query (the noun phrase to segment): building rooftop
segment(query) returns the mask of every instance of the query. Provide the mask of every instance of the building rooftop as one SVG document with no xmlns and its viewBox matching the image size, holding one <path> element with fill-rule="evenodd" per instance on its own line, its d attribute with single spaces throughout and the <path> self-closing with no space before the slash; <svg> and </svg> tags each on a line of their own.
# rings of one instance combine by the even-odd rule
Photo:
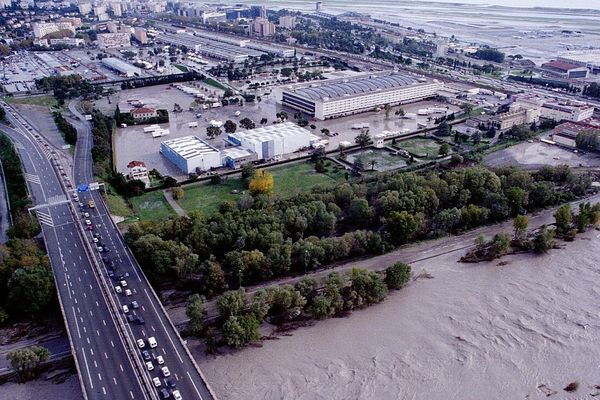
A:
<svg viewBox="0 0 600 400">
<path fill-rule="evenodd" d="M 229 147 L 222 150 L 221 151 L 221 157 L 222 159 L 228 157 L 235 160 L 238 159 L 246 157 L 255 153 L 250 150 L 242 147 L 237 146 L 235 147 Z"/>
<path fill-rule="evenodd" d="M 294 93 L 304 96 L 313 100 L 322 100 L 347 96 L 352 96 L 379 91 L 384 91 L 400 87 L 412 85 L 419 83 L 417 79 L 404 74 L 392 73 L 393 74 L 375 76 L 371 75 L 367 76 L 352 77 L 345 79 L 341 79 L 329 81 L 327 80 L 317 83 L 313 83 L 308 86 L 292 89 Z"/>
<path fill-rule="evenodd" d="M 135 108 L 131 110 L 131 114 L 141 114 L 154 113 L 156 110 L 154 108 L 146 107 L 138 107 L 140 108 Z"/>
<path fill-rule="evenodd" d="M 263 142 L 271 139 L 277 137 L 281 138 L 298 135 L 310 135 L 309 131 L 299 126 L 292 122 L 284 122 L 284 123 L 265 126 L 249 130 L 236 132 L 228 135 L 240 139 L 244 139 L 252 141 Z"/>
<path fill-rule="evenodd" d="M 141 161 L 139 161 L 133 160 L 135 161 L 131 161 L 127 166 L 128 168 L 139 167 L 146 167 L 145 163 Z"/>
<path fill-rule="evenodd" d="M 218 150 L 196 136 L 189 136 L 168 140 L 161 143 L 168 147 L 184 159 L 188 160 L 208 154 L 213 153 L 219 153 L 219 150 Z"/>
<path fill-rule="evenodd" d="M 109 67 L 124 73 L 130 72 L 131 73 L 138 73 L 141 71 L 139 68 L 119 59 L 112 57 L 102 58 L 101 62 L 105 65 Z"/>
<path fill-rule="evenodd" d="M 555 60 L 542 64 L 542 67 L 547 68 L 549 68 L 565 72 L 567 72 L 574 69 L 582 68 L 583 67 L 577 65 L 562 61 Z"/>
</svg>

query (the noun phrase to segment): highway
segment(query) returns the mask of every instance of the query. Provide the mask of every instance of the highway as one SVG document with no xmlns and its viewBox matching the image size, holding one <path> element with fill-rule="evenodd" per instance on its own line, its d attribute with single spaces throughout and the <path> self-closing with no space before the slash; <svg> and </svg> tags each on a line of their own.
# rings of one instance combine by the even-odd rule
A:
<svg viewBox="0 0 600 400">
<path fill-rule="evenodd" d="M 110 293 L 116 303 L 129 308 L 129 312 L 119 316 L 126 324 L 128 334 L 136 340 L 141 339 L 145 341 L 145 350 L 149 350 L 151 358 L 155 361 L 157 356 L 162 356 L 165 362 L 161 366 L 167 366 L 172 378 L 183 399 L 195 399 L 206 400 L 215 398 L 192 357 L 166 313 L 162 305 L 143 273 L 109 214 L 102 197 L 98 191 L 90 191 L 85 193 L 80 193 L 80 200 L 84 205 L 80 212 L 87 212 L 94 227 L 93 232 L 101 235 L 98 244 L 110 251 L 97 252 L 96 256 L 103 266 L 103 278 L 113 289 Z M 76 103 L 72 102 L 69 106 L 70 112 L 79 119 L 71 121 L 78 131 L 78 141 L 74 161 L 75 181 L 76 185 L 94 182 L 93 165 L 91 154 L 92 142 L 91 126 L 76 108 Z M 168 383 L 155 362 L 154 369 L 147 372 L 149 378 L 159 378 L 162 390 Z M 124 287 L 120 288 L 121 293 L 117 293 L 116 286 L 120 286 L 121 277 L 127 282 L 127 289 L 131 290 L 131 296 L 126 296 Z M 147 338 L 154 337 L 157 342 L 157 347 L 149 349 Z M 91 200 L 95 203 L 95 207 L 91 208 L 85 205 Z M 93 241 L 92 231 L 88 235 L 88 240 Z M 138 303 L 138 309 L 132 306 L 133 301 Z M 142 353 L 138 350 L 138 357 L 142 361 Z M 127 322 L 127 315 L 131 316 L 132 322 Z M 139 317 L 143 318 L 144 324 L 139 324 Z M 112 268 L 114 277 L 108 276 Z"/>
<path fill-rule="evenodd" d="M 73 208 L 55 168 L 52 163 L 59 163 L 58 153 L 50 147 L 32 127 L 7 104 L 1 103 L 7 111 L 7 116 L 13 127 L 2 125 L 0 129 L 11 138 L 21 158 L 25 176 L 33 203 L 38 207 L 35 211 L 41 226 L 47 252 L 51 262 L 63 315 L 69 336 L 71 351 L 75 359 L 84 396 L 88 399 L 147 399 L 149 391 L 141 384 L 133 362 L 133 349 L 123 340 L 100 283 L 98 275 L 91 261 L 82 234 L 82 227 L 74 217 Z"/>
</svg>

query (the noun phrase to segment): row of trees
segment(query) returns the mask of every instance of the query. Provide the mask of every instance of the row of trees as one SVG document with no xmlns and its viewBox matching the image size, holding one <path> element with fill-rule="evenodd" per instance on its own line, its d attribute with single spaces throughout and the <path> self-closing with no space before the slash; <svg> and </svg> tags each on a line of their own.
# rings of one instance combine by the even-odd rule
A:
<svg viewBox="0 0 600 400">
<path fill-rule="evenodd" d="M 77 138 L 77 131 L 75 127 L 66 120 L 60 112 L 54 112 L 53 114 L 55 123 L 57 127 L 62 134 L 64 138 L 65 142 L 73 146 L 76 144 Z"/>
<path fill-rule="evenodd" d="M 488 223 L 502 221 L 528 211 L 550 206 L 584 194 L 592 186 L 589 178 L 576 176 L 565 166 L 543 168 L 535 174 L 510 167 L 494 171 L 481 167 L 470 167 L 448 171 L 431 171 L 424 173 L 385 173 L 330 187 L 323 187 L 289 198 L 269 197 L 271 190 L 252 190 L 252 194 L 243 194 L 238 202 L 227 201 L 221 204 L 219 213 L 208 217 L 198 213 L 161 222 L 146 222 L 131 226 L 126 238 L 152 282 L 163 284 L 175 284 L 209 296 L 219 293 L 226 289 L 249 285 L 290 274 L 311 271 L 336 261 L 369 254 L 380 254 L 407 242 L 456 233 Z"/>
<path fill-rule="evenodd" d="M 186 333 L 196 336 L 205 336 L 207 351 L 214 352 L 220 344 L 235 348 L 240 348 L 260 338 L 260 325 L 265 321 L 278 326 L 296 321 L 310 319 L 322 319 L 347 315 L 357 308 L 361 308 L 383 301 L 390 290 L 398 290 L 407 284 L 411 276 L 411 266 L 399 262 L 387 268 L 383 273 L 371 272 L 364 269 L 354 269 L 347 274 L 332 273 L 324 279 L 305 278 L 294 285 L 272 286 L 258 291 L 249 297 L 243 288 L 225 293 L 217 299 L 218 318 L 214 327 L 205 325 L 206 313 L 203 298 L 197 294 L 189 297 L 185 313 L 190 319 Z"/>
<path fill-rule="evenodd" d="M 31 205 L 31 201 L 28 194 L 27 187 L 22 171 L 19 157 L 12 143 L 8 137 L 0 133 L 0 159 L 2 163 L 8 196 L 11 208 L 12 225 L 9 227 L 8 236 L 16 238 L 29 238 L 33 237 L 39 233 L 39 226 L 36 220 L 30 216 L 27 210 Z"/>
</svg>

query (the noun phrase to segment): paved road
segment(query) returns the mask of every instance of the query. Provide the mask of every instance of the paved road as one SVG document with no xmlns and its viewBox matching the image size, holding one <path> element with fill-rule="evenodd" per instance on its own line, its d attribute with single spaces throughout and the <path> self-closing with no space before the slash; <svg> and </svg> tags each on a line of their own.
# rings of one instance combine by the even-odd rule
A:
<svg viewBox="0 0 600 400">
<path fill-rule="evenodd" d="M 20 340 L 11 345 L 2 346 L 0 353 L 0 374 L 11 369 L 10 363 L 6 357 L 9 352 L 16 349 L 28 347 L 34 345 L 42 346 L 48 349 L 51 354 L 50 360 L 59 360 L 64 358 L 71 357 L 71 350 L 68 338 L 62 334 L 58 334 L 29 340 Z"/>
<path fill-rule="evenodd" d="M 153 357 L 162 356 L 175 381 L 183 399 L 213 399 L 214 395 L 211 391 L 189 352 L 168 317 L 158 298 L 149 284 L 137 262 L 126 245 L 123 238 L 110 216 L 102 198 L 98 191 L 83 192 L 80 199 L 85 205 L 90 199 L 96 203 L 96 208 L 83 207 L 81 211 L 89 213 L 91 222 L 95 227 L 94 232 L 100 233 L 102 242 L 110 251 L 101 253 L 103 266 L 107 269 L 113 262 L 116 269 L 113 279 L 108 277 L 108 269 L 104 270 L 104 278 L 113 286 L 119 285 L 118 276 L 126 276 L 127 286 L 132 292 L 131 296 L 127 296 L 123 293 L 119 294 L 114 290 L 110 291 L 115 301 L 130 308 L 130 315 L 144 318 L 145 324 L 127 323 L 128 334 L 133 338 L 147 340 L 148 337 L 155 337 L 158 344 L 156 348 L 150 349 Z M 69 107 L 70 111 L 79 119 L 72 121 L 79 132 L 74 161 L 75 181 L 76 185 L 89 183 L 94 180 L 91 155 L 92 139 L 90 125 L 76 108 L 76 103 L 72 102 Z M 165 379 L 156 367 L 147 373 L 150 378 L 159 378 L 165 388 Z M 135 309 L 131 306 L 131 301 L 137 301 L 140 307 Z M 92 241 L 91 235 L 87 238 Z M 126 317 L 122 315 L 124 322 Z"/>
<path fill-rule="evenodd" d="M 8 194 L 6 186 L 6 179 L 3 170 L 1 160 L 0 162 L 0 244 L 4 243 L 8 240 L 7 231 L 11 223 L 10 219 Z"/>
<path fill-rule="evenodd" d="M 132 349 L 128 350 L 120 334 L 109 304 L 101 286 L 95 269 L 90 260 L 82 235 L 82 228 L 74 218 L 63 186 L 51 162 L 59 158 L 57 153 L 28 125 L 6 104 L 1 104 L 8 112 L 8 118 L 15 128 L 11 128 L 5 125 L 0 127 L 13 141 L 20 156 L 32 200 L 38 208 L 36 213 L 41 225 L 47 251 L 53 269 L 62 312 L 69 335 L 72 352 L 75 358 L 84 395 L 89 399 L 144 399 L 148 397 L 140 382 L 133 362 Z"/>
</svg>

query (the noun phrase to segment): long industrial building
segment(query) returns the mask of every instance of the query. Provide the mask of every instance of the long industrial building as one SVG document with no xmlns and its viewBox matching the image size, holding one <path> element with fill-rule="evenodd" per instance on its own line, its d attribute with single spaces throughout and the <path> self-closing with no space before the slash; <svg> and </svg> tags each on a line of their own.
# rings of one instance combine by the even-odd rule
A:
<svg viewBox="0 0 600 400">
<path fill-rule="evenodd" d="M 114 71 L 115 71 L 121 75 L 128 77 L 139 76 L 141 73 L 141 69 L 119 59 L 112 57 L 108 57 L 101 60 L 102 65 Z"/>
<path fill-rule="evenodd" d="M 248 149 L 257 154 L 258 159 L 269 160 L 310 146 L 311 134 L 309 131 L 291 122 L 287 122 L 279 124 L 272 125 L 228 134 L 228 140 L 231 144 Z"/>
<path fill-rule="evenodd" d="M 213 168 L 217 168 L 222 165 L 220 151 L 196 136 L 188 136 L 165 141 L 160 144 L 160 153 L 162 154 L 180 169 L 188 174 L 197 172 L 197 170 L 203 171 L 207 171 Z"/>
<path fill-rule="evenodd" d="M 321 120 L 364 112 L 387 104 L 394 105 L 409 103 L 433 97 L 444 86 L 442 82 L 421 77 L 393 72 L 385 72 L 376 74 L 362 75 L 346 78 L 331 79 L 315 83 L 315 82 L 292 85 L 282 90 L 281 104 L 303 112 Z"/>
</svg>

